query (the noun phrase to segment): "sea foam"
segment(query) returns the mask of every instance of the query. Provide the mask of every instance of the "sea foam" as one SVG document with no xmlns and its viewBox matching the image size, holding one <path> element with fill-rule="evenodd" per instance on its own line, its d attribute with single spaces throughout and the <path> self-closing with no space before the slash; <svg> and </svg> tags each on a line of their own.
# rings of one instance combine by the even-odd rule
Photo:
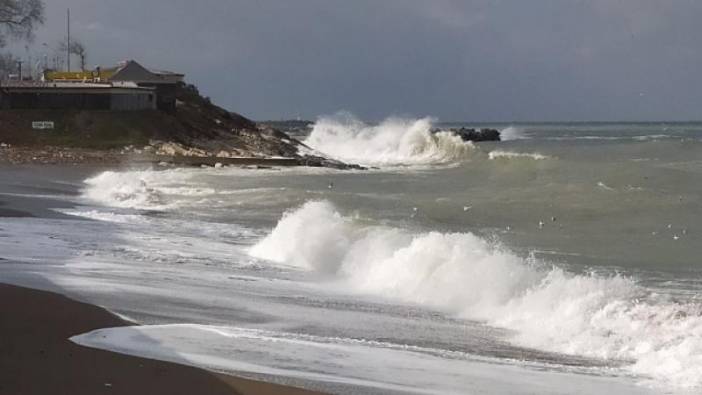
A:
<svg viewBox="0 0 702 395">
<path fill-rule="evenodd" d="M 389 118 L 377 125 L 369 125 L 348 114 L 342 114 L 332 117 L 323 117 L 317 121 L 311 133 L 304 143 L 318 151 L 340 160 L 368 165 L 387 166 L 443 164 L 459 161 L 468 158 L 474 149 L 473 144 L 464 141 L 456 135 L 447 131 L 432 133 L 432 118 L 413 119 Z"/>
<path fill-rule="evenodd" d="M 510 126 L 500 131 L 502 141 L 520 140 L 529 138 L 529 136 L 525 133 L 523 129 L 514 126 Z"/>
<path fill-rule="evenodd" d="M 570 388 L 570 394 L 613 393 L 626 395 L 646 393 L 610 377 L 596 377 L 543 370 L 541 365 L 534 365 L 534 369 L 525 369 L 528 365 L 500 364 L 491 359 L 481 359 L 463 352 L 364 339 L 322 336 L 248 328 L 184 324 L 107 328 L 72 337 L 71 341 L 82 346 L 103 349 L 148 358 L 204 367 L 216 371 L 241 373 L 245 372 L 315 381 L 314 388 L 338 393 L 341 383 L 349 393 L 458 394 L 470 389 L 480 393 L 513 393 L 516 387 L 525 393 L 562 394 L 564 388 Z M 328 388 L 322 383 L 331 383 Z"/>
<path fill-rule="evenodd" d="M 155 209 L 167 207 L 162 194 L 153 186 L 158 176 L 168 174 L 151 171 L 119 172 L 107 171 L 86 180 L 83 192 L 83 197 L 91 201 L 114 207 L 145 209 Z"/>
<path fill-rule="evenodd" d="M 436 308 L 463 318 L 483 321 L 494 326 L 515 330 L 510 340 L 519 345 L 554 352 L 598 358 L 626 363 L 631 372 L 664 383 L 682 387 L 702 386 L 702 311 L 699 304 L 675 301 L 651 291 L 627 277 L 572 273 L 534 259 L 524 259 L 504 248 L 470 233 L 411 232 L 398 228 L 363 225 L 353 217 L 344 216 L 328 201 L 314 201 L 285 214 L 270 234 L 251 249 L 250 254 L 256 257 L 334 276 L 353 291 Z"/>
<path fill-rule="evenodd" d="M 497 150 L 489 152 L 488 156 L 490 160 L 507 159 L 522 159 L 545 160 L 550 158 L 545 155 L 538 153 L 532 153 L 514 152 L 508 151 Z"/>
</svg>

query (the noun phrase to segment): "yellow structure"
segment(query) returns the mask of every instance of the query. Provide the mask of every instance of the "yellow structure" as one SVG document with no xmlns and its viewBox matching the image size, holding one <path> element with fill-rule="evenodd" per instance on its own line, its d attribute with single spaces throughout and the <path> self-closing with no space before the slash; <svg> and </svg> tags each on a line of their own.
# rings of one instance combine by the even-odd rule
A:
<svg viewBox="0 0 702 395">
<path fill-rule="evenodd" d="M 45 71 L 43 78 L 43 82 L 55 84 L 63 83 L 67 85 L 90 84 L 105 84 L 116 87 L 153 88 L 155 96 L 157 109 L 165 111 L 176 111 L 176 101 L 177 85 L 183 83 L 185 75 L 180 73 L 160 70 L 149 70 L 133 60 L 122 62 L 115 67 L 105 68 L 98 67 L 94 70 L 77 72 Z"/>
<path fill-rule="evenodd" d="M 45 81 L 55 81 L 84 82 L 88 82 L 107 81 L 115 74 L 118 69 L 116 67 L 111 69 L 102 69 L 98 72 L 97 70 L 92 71 L 74 72 L 67 72 L 49 71 L 45 72 L 44 77 Z"/>
</svg>

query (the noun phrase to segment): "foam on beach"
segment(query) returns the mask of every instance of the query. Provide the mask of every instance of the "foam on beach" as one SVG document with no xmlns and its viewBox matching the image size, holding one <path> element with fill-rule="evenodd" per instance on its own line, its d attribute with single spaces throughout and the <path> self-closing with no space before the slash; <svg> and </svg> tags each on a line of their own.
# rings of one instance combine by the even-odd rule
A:
<svg viewBox="0 0 702 395">
<path fill-rule="evenodd" d="M 611 391 L 624 395 L 642 393 L 636 387 L 609 377 L 596 377 L 544 370 L 542 365 L 512 365 L 496 363 L 494 359 L 477 357 L 468 353 L 379 341 L 339 337 L 329 337 L 279 331 L 220 326 L 177 324 L 99 329 L 89 333 L 72 337 L 71 341 L 84 346 L 114 351 L 148 358 L 204 367 L 222 372 L 246 372 L 260 375 L 293 378 L 331 384 L 330 391 L 339 390 L 335 385 L 351 386 L 355 393 L 380 393 L 451 394 L 464 393 L 467 388 L 490 392 L 509 393 L 515 388 L 542 394 L 559 394 L 562 388 L 586 388 L 590 391 L 600 393 Z M 575 390 L 574 394 L 586 393 Z"/>
</svg>

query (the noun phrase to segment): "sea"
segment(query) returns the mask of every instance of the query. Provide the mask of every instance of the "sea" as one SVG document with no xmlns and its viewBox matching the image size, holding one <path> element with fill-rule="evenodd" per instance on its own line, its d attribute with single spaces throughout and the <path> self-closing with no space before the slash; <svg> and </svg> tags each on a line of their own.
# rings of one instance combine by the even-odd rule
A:
<svg viewBox="0 0 702 395">
<path fill-rule="evenodd" d="M 299 137 L 311 151 L 369 168 L 349 171 L 318 168 L 192 168 L 127 166 L 110 169 L 74 166 L 0 168 L 0 199 L 6 207 L 28 210 L 33 217 L 0 218 L 0 281 L 52 290 L 104 307 L 139 326 L 100 329 L 71 339 L 84 346 L 197 366 L 216 371 L 340 394 L 700 394 L 702 383 L 702 123 L 441 123 L 432 119 L 390 118 L 373 124 L 342 114 L 321 118 Z M 445 130 L 459 126 L 500 129 L 502 142 L 469 143 Z"/>
</svg>

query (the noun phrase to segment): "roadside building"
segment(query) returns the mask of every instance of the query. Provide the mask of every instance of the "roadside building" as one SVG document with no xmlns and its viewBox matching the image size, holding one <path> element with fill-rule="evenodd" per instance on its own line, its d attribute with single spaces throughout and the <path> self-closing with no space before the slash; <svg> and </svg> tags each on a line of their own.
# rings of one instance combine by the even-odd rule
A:
<svg viewBox="0 0 702 395">
<path fill-rule="evenodd" d="M 176 90 L 177 84 L 184 81 L 184 75 L 176 73 L 164 71 L 151 71 L 135 61 L 131 60 L 122 64 L 108 80 L 114 82 L 120 81 L 127 82 L 133 82 L 141 87 L 149 87 L 155 89 L 157 97 L 157 109 L 165 111 L 174 111 L 176 108 Z"/>
<path fill-rule="evenodd" d="M 5 81 L 0 86 L 0 109 L 26 110 L 31 109 L 97 110 L 114 111 L 128 111 L 155 110 L 157 106 L 155 88 L 141 87 L 133 83 L 113 83 L 77 82 L 57 82 Z"/>
<path fill-rule="evenodd" d="M 176 89 L 178 84 L 184 81 L 184 74 L 167 71 L 150 70 L 133 60 L 128 60 L 113 68 L 106 68 L 98 67 L 95 71 L 75 72 L 46 72 L 43 78 L 49 82 L 70 82 L 74 83 L 103 82 L 115 84 L 132 83 L 139 87 L 153 89 L 155 96 L 156 108 L 163 111 L 174 111 L 176 107 Z"/>
</svg>

